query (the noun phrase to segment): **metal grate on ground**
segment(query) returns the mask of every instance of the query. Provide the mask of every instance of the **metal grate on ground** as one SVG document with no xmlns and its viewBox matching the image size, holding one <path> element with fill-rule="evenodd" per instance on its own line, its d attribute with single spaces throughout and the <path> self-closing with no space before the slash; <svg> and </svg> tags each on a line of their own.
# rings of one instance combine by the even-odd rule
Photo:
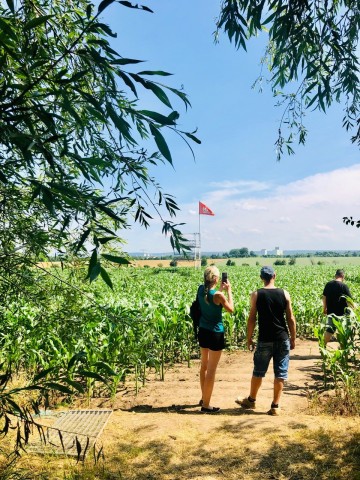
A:
<svg viewBox="0 0 360 480">
<path fill-rule="evenodd" d="M 43 425 L 46 444 L 37 434 L 33 434 L 28 446 L 27 451 L 45 454 L 55 454 L 75 456 L 82 460 L 84 459 L 85 455 L 96 443 L 112 413 L 112 410 L 106 409 L 100 409 L 96 410 L 75 410 L 59 412 L 52 416 L 47 415 L 45 424 L 41 419 L 37 423 Z"/>
</svg>

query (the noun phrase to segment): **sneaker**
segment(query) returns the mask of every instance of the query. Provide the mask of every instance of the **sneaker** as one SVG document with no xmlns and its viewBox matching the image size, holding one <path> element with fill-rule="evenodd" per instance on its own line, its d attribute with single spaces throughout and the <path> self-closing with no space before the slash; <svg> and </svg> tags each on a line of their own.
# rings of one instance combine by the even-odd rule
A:
<svg viewBox="0 0 360 480">
<path fill-rule="evenodd" d="M 201 413 L 211 413 L 209 414 L 219 413 L 220 411 L 220 407 L 212 407 L 208 408 L 204 407 L 201 407 Z"/>
<path fill-rule="evenodd" d="M 268 415 L 275 416 L 279 416 L 281 414 L 281 410 L 280 407 L 271 407 L 269 411 L 267 413 Z"/>
<path fill-rule="evenodd" d="M 255 409 L 256 407 L 256 401 L 250 401 L 248 397 L 243 398 L 245 399 L 240 399 L 239 396 L 235 401 L 235 403 L 239 404 L 242 408 L 247 409 Z"/>
</svg>

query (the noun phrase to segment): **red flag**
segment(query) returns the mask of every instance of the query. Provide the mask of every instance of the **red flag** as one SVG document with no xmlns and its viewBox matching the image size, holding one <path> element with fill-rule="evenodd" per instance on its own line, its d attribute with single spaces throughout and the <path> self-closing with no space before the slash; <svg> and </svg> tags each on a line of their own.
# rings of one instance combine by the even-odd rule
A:
<svg viewBox="0 0 360 480">
<path fill-rule="evenodd" d="M 215 215 L 213 211 L 203 203 L 201 202 L 199 202 L 199 214 L 207 215 L 211 215 L 213 216 Z"/>
</svg>

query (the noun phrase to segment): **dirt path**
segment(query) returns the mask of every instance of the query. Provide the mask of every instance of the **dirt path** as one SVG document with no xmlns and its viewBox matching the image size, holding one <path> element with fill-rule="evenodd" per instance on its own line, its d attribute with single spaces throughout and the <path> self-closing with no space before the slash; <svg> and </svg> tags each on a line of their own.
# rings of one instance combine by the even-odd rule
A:
<svg viewBox="0 0 360 480">
<path fill-rule="evenodd" d="M 308 408 L 308 392 L 316 392 L 321 378 L 320 357 L 317 342 L 298 340 L 296 348 L 291 354 L 289 378 L 284 390 L 282 401 L 282 417 L 271 417 L 266 414 L 272 399 L 272 370 L 265 378 L 258 398 L 256 411 L 244 411 L 234 403 L 235 397 L 247 395 L 252 371 L 252 354 L 247 352 L 224 352 L 218 368 L 212 403 L 222 408 L 218 415 L 205 415 L 200 413 L 198 403 L 200 398 L 199 377 L 199 360 L 193 360 L 190 369 L 185 365 L 178 365 L 167 371 L 163 382 L 151 377 L 136 397 L 131 391 L 118 395 L 114 403 L 99 400 L 92 406 L 103 407 L 113 406 L 114 411 L 101 437 L 106 458 L 95 467 L 91 456 L 83 466 L 78 467 L 76 476 L 63 476 L 74 468 L 74 460 L 66 465 L 58 459 L 42 466 L 44 472 L 40 479 L 61 480 L 65 478 L 91 480 L 284 480 L 304 480 L 323 479 L 360 480 L 360 419 L 312 415 Z"/>
<path fill-rule="evenodd" d="M 164 382 L 154 379 L 150 380 L 135 398 L 130 394 L 116 398 L 115 410 L 104 435 L 104 447 L 109 458 L 116 459 L 116 463 L 110 462 L 107 468 L 115 475 L 108 478 L 179 480 L 262 479 L 297 480 L 318 478 L 360 480 L 360 450 L 356 461 L 348 458 L 348 450 L 352 444 L 360 445 L 360 419 L 347 419 L 310 415 L 308 408 L 308 392 L 315 391 L 321 376 L 320 356 L 317 342 L 298 340 L 296 348 L 291 354 L 289 380 L 286 384 L 282 400 L 283 416 L 271 417 L 266 414 L 272 399 L 273 375 L 271 370 L 264 380 L 258 398 L 256 411 L 244 411 L 233 402 L 238 395 L 247 395 L 252 371 L 252 354 L 248 352 L 224 352 L 218 368 L 212 403 L 221 407 L 221 413 L 214 415 L 204 415 L 199 412 L 199 360 L 194 360 L 190 369 L 185 365 L 179 365 L 167 371 Z M 336 454 L 328 445 L 337 445 Z"/>
<path fill-rule="evenodd" d="M 118 397 L 114 407 L 138 412 L 143 411 L 162 412 L 175 409 L 180 413 L 197 413 L 199 409 L 197 403 L 201 397 L 199 383 L 199 360 L 193 360 L 191 368 L 184 365 L 179 365 L 166 371 L 164 383 L 156 379 L 152 379 L 142 388 L 137 396 L 128 396 Z M 285 416 L 297 414 L 307 408 L 307 391 L 315 388 L 315 383 L 321 373 L 320 364 L 320 357 L 317 342 L 298 340 L 296 348 L 291 354 L 289 373 L 289 379 L 285 386 L 282 402 L 282 409 Z M 251 352 L 237 351 L 235 352 L 224 352 L 218 367 L 215 385 L 211 404 L 221 407 L 221 415 L 239 414 L 239 408 L 233 401 L 238 396 L 244 396 L 248 394 L 250 378 L 252 373 L 252 356 Z M 269 371 L 263 382 L 258 398 L 256 415 L 261 415 L 268 410 L 272 399 L 273 379 L 272 364 L 270 364 Z M 245 412 L 249 415 L 256 412 Z"/>
</svg>

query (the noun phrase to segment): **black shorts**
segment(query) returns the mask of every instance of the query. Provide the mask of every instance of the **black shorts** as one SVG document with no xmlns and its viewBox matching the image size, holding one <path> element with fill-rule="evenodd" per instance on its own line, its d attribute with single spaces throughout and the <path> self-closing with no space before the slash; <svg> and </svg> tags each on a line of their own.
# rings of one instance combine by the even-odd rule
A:
<svg viewBox="0 0 360 480">
<path fill-rule="evenodd" d="M 209 349 L 213 351 L 217 351 L 221 350 L 225 348 L 224 332 L 214 332 L 204 328 L 199 328 L 198 338 L 200 347 Z"/>
</svg>

